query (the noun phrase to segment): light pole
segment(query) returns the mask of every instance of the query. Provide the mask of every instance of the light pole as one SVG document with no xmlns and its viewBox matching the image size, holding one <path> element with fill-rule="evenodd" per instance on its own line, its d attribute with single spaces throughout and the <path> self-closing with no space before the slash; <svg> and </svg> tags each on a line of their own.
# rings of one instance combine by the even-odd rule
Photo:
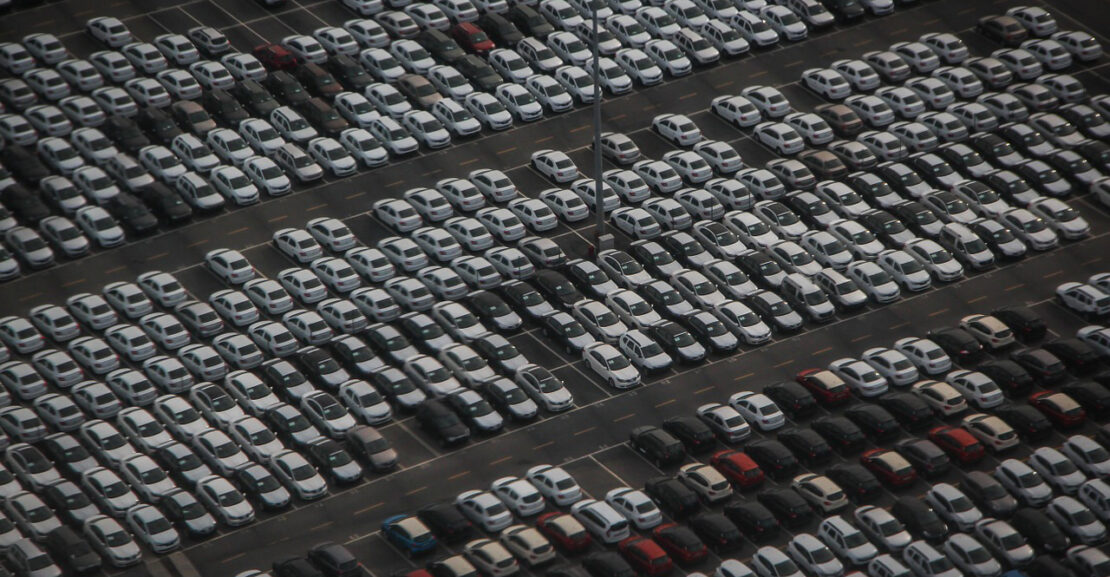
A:
<svg viewBox="0 0 1110 577">
<path fill-rule="evenodd" d="M 613 237 L 605 232 L 605 218 L 603 206 L 603 185 L 602 174 L 603 170 L 601 148 L 602 96 L 603 92 L 599 81 L 600 77 L 599 48 L 599 23 L 598 10 L 594 8 L 592 18 L 593 37 L 592 42 L 592 58 L 593 62 L 592 79 L 594 87 L 593 118 L 594 140 L 594 193 L 596 219 L 594 241 L 594 252 L 595 258 L 601 251 L 613 247 Z"/>
</svg>

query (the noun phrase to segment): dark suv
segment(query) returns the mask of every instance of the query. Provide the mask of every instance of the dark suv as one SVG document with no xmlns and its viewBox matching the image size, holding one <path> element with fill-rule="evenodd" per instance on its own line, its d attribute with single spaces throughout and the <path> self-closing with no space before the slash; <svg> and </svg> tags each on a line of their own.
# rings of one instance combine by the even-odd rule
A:
<svg viewBox="0 0 1110 577">
<path fill-rule="evenodd" d="M 682 442 L 664 430 L 653 426 L 642 426 L 633 430 L 630 435 L 630 445 L 647 459 L 661 468 L 676 465 L 682 462 L 685 457 L 685 451 Z"/>
</svg>

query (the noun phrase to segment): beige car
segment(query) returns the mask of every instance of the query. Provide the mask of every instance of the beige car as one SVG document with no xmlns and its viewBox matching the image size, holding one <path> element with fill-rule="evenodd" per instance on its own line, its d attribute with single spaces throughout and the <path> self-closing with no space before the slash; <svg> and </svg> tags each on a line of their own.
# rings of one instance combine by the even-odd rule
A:
<svg viewBox="0 0 1110 577">
<path fill-rule="evenodd" d="M 797 476 L 792 480 L 791 487 L 797 492 L 813 507 L 824 515 L 829 515 L 846 508 L 850 505 L 844 491 L 834 482 L 826 476 L 810 473 Z"/>
<path fill-rule="evenodd" d="M 1003 349 L 1013 345 L 1016 341 L 1013 332 L 1009 327 L 994 316 L 980 314 L 967 316 L 961 319 L 960 327 L 970 333 L 985 347 L 995 350 Z"/>
<path fill-rule="evenodd" d="M 423 76 L 414 74 L 407 74 L 398 78 L 397 87 L 400 92 L 410 100 L 414 102 L 421 108 L 427 110 L 431 108 L 434 103 L 444 98 L 436 90 L 429 80 Z"/>
<path fill-rule="evenodd" d="M 502 530 L 499 539 L 501 544 L 525 564 L 531 568 L 551 561 L 555 559 L 556 553 L 549 540 L 536 529 L 525 525 L 513 525 Z"/>
<path fill-rule="evenodd" d="M 923 380 L 913 385 L 911 392 L 923 400 L 939 415 L 946 417 L 961 413 L 968 408 L 966 400 L 956 389 L 947 383 L 933 380 Z"/>
</svg>

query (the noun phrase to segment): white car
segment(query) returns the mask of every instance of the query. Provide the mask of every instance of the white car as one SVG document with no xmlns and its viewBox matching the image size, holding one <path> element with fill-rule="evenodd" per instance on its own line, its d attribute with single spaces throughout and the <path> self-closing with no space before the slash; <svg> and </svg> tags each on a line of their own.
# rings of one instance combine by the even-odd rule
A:
<svg viewBox="0 0 1110 577">
<path fill-rule="evenodd" d="M 693 463 L 682 466 L 676 477 L 696 493 L 705 503 L 714 503 L 732 498 L 733 493 L 732 486 L 726 478 L 715 468 L 709 465 L 698 463 Z"/>
<path fill-rule="evenodd" d="M 565 506 L 573 504 L 582 498 L 583 492 L 572 476 L 560 467 L 549 465 L 537 465 L 527 470 L 526 477 L 544 497 L 559 506 Z"/>
<path fill-rule="evenodd" d="M 471 490 L 462 493 L 457 496 L 455 504 L 469 520 L 487 531 L 494 532 L 502 530 L 511 524 L 513 519 L 512 515 L 502 502 L 493 494 L 487 491 Z"/>
<path fill-rule="evenodd" d="M 977 371 L 959 370 L 948 373 L 945 381 L 967 398 L 970 404 L 980 410 L 992 408 L 1002 404 L 1005 400 L 1001 389 L 986 375 Z"/>
<path fill-rule="evenodd" d="M 1020 441 L 1015 431 L 1004 421 L 996 416 L 976 413 L 964 417 L 960 424 L 985 445 L 997 452 L 1012 448 L 1018 445 Z"/>
<path fill-rule="evenodd" d="M 922 372 L 928 375 L 936 375 L 948 372 L 953 364 L 951 358 L 934 342 L 925 338 L 907 337 L 894 342 L 894 348 L 907 356 L 918 368 Z"/>
<path fill-rule="evenodd" d="M 497 479 L 491 483 L 490 491 L 505 504 L 508 509 L 521 518 L 525 518 L 542 512 L 546 505 L 543 495 L 534 485 L 525 479 L 510 476 Z"/>
<path fill-rule="evenodd" d="M 742 415 L 746 421 L 762 431 L 769 431 L 778 429 L 785 425 L 786 421 L 785 415 L 773 401 L 764 394 L 749 391 L 745 391 L 731 395 L 728 404 Z"/>
<path fill-rule="evenodd" d="M 648 55 L 638 48 L 624 48 L 617 52 L 614 58 L 618 66 L 633 80 L 639 81 L 641 85 L 648 86 L 660 83 L 663 79 L 663 72 Z"/>
<path fill-rule="evenodd" d="M 841 378 L 856 393 L 864 397 L 871 397 L 883 394 L 890 388 L 887 380 L 867 362 L 850 358 L 842 358 L 830 363 L 829 370 Z"/>
</svg>

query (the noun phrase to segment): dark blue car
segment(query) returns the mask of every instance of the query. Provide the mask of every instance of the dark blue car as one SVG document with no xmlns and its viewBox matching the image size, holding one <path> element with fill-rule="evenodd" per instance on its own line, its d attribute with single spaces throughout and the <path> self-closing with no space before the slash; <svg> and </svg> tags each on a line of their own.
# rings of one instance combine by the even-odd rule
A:
<svg viewBox="0 0 1110 577">
<path fill-rule="evenodd" d="M 403 514 L 390 517 L 384 520 L 382 526 L 382 532 L 391 543 L 411 555 L 425 553 L 433 550 L 437 545 L 437 539 L 426 525 L 415 516 Z"/>
</svg>

